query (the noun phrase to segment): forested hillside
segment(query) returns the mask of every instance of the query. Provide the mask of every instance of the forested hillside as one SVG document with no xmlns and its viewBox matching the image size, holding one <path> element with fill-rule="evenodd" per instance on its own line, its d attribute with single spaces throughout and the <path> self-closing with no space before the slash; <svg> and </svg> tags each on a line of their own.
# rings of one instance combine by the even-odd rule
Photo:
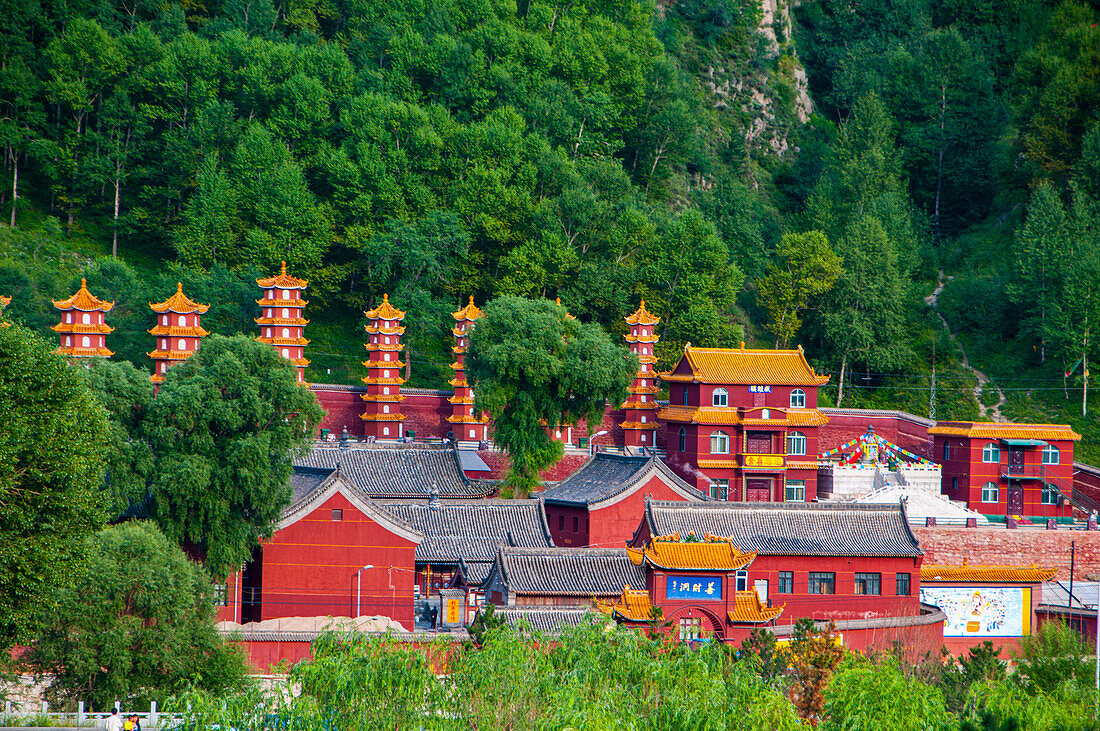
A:
<svg viewBox="0 0 1100 731">
<path fill-rule="evenodd" d="M 1100 19 L 1095 5 L 1041 0 L 807 0 L 791 8 L 783 0 L 701 2 L 442 0 L 8 0 L 0 11 L 0 133 L 6 178 L 0 200 L 0 294 L 15 296 L 6 314 L 42 331 L 57 319 L 46 298 L 70 295 L 81 275 L 98 295 L 117 300 L 110 344 L 125 359 L 147 368 L 149 301 L 160 301 L 181 281 L 192 298 L 214 305 L 203 325 L 216 332 L 253 332 L 255 276 L 276 272 L 280 259 L 309 283 L 312 379 L 352 382 L 361 375 L 361 311 L 386 293 L 408 313 L 411 385 L 441 386 L 449 376 L 449 311 L 471 294 L 481 302 L 503 294 L 560 297 L 573 314 L 618 332 L 640 296 L 660 317 L 664 366 L 683 345 L 803 345 L 816 366 L 835 375 L 826 396 L 845 405 L 891 407 L 929 414 L 934 362 L 936 416 L 974 418 L 983 403 L 1014 419 L 1068 420 L 1084 428 L 1082 388 L 1100 319 L 1100 124 Z M 957 339 L 924 302 L 946 274 L 938 306 Z M 995 383 L 975 394 L 976 378 L 958 345 Z"/>
</svg>

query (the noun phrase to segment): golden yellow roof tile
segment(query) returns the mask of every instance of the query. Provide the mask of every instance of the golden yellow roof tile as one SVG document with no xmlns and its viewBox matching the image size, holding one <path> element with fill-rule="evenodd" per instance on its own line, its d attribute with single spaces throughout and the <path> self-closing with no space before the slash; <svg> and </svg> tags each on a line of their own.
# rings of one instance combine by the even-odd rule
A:
<svg viewBox="0 0 1100 731">
<path fill-rule="evenodd" d="M 735 592 L 735 609 L 727 614 L 731 623 L 752 623 L 756 624 L 769 622 L 779 617 L 785 608 L 785 604 L 774 607 L 768 607 L 762 603 L 755 589 Z"/>
<path fill-rule="evenodd" d="M 388 300 L 388 294 L 384 294 L 382 303 L 377 307 L 364 313 L 368 319 L 374 320 L 395 321 L 401 321 L 407 313 L 394 307 Z"/>
<path fill-rule="evenodd" d="M 740 416 L 737 408 L 725 407 L 698 407 L 673 405 L 665 408 L 658 414 L 659 418 L 672 422 L 720 425 L 726 424 L 730 425 L 743 423 L 748 425 L 802 427 L 821 426 L 828 423 L 828 417 L 816 409 L 786 409 L 770 408 L 769 412 L 774 418 L 765 419 L 759 418 L 761 409 L 746 410 L 744 418 Z"/>
<path fill-rule="evenodd" d="M 645 299 L 640 300 L 640 307 L 633 313 L 625 318 L 627 323 L 633 325 L 654 325 L 660 323 L 660 318 L 654 315 L 647 310 L 645 306 Z"/>
<path fill-rule="evenodd" d="M 983 439 L 1052 439 L 1077 441 L 1081 439 L 1081 435 L 1075 432 L 1069 425 L 1053 424 L 1023 424 L 984 422 L 940 422 L 928 430 L 929 435 L 956 436 Z"/>
<path fill-rule="evenodd" d="M 688 570 L 694 569 L 731 571 L 746 568 L 756 559 L 756 552 L 744 553 L 728 539 L 706 534 L 702 541 L 690 542 L 662 537 L 656 537 L 643 549 L 627 548 L 628 554 L 634 564 L 641 566 L 646 564 L 663 569 Z"/>
<path fill-rule="evenodd" d="M 109 312 L 113 307 L 115 302 L 110 302 L 98 299 L 89 292 L 86 285 L 86 280 L 82 278 L 79 290 L 69 299 L 53 301 L 53 304 L 56 308 L 64 310 L 75 309 L 86 312 L 95 311 Z"/>
<path fill-rule="evenodd" d="M 188 314 L 195 313 L 202 314 L 208 311 L 210 305 L 200 304 L 195 302 L 183 294 L 182 289 L 182 283 L 177 283 L 177 292 L 162 303 L 149 303 L 149 307 L 157 313 L 162 313 L 171 312 L 179 314 Z"/>
<path fill-rule="evenodd" d="M 650 596 L 647 590 L 635 590 L 626 585 L 621 596 L 616 599 L 605 600 L 597 599 L 596 604 L 598 610 L 607 615 L 620 617 L 629 621 L 648 621 L 655 618 Z"/>
<path fill-rule="evenodd" d="M 921 582 L 949 582 L 1040 583 L 1052 580 L 1057 572 L 1057 568 L 1044 568 L 1032 563 L 1030 566 L 1018 565 L 970 565 L 965 563 L 960 565 L 921 565 Z"/>
<path fill-rule="evenodd" d="M 452 317 L 457 321 L 470 320 L 475 320 L 483 315 L 483 311 L 474 305 L 474 298 L 471 294 L 468 304 L 456 312 L 452 313 Z"/>
<path fill-rule="evenodd" d="M 830 376 L 816 374 L 807 361 L 801 348 L 793 350 L 730 349 L 691 347 L 689 343 L 684 350 L 684 356 L 691 371 L 687 374 L 661 373 L 662 380 L 681 382 L 694 382 L 711 384 L 817 386 L 827 383 Z"/>
<path fill-rule="evenodd" d="M 256 280 L 257 284 L 262 288 L 299 289 L 307 288 L 308 280 L 296 278 L 287 274 L 286 262 L 284 260 L 281 264 L 281 270 L 280 274 L 270 278 Z"/>
</svg>

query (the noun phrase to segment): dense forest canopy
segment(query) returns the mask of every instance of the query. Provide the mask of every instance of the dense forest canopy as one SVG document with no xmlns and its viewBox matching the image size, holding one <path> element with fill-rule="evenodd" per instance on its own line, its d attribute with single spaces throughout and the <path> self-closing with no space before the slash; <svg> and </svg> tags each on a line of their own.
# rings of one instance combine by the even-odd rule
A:
<svg viewBox="0 0 1100 731">
<path fill-rule="evenodd" d="M 406 311 L 413 385 L 442 386 L 447 373 L 449 312 L 468 296 L 559 297 L 572 314 L 618 333 L 640 296 L 662 320 L 660 354 L 666 367 L 687 340 L 703 346 L 802 344 L 817 367 L 834 374 L 828 400 L 964 418 L 992 415 L 1089 425 L 1081 390 L 1097 348 L 1093 330 L 1100 317 L 1100 31 L 1097 4 L 1067 0 L 806 0 L 798 4 L 728 0 L 710 2 L 414 0 L 10 0 L 0 14 L 0 134 L 6 178 L 0 198 L 0 293 L 14 296 L 8 315 L 42 331 L 56 319 L 46 297 L 68 295 L 81 274 L 99 295 L 117 300 L 111 344 L 122 358 L 147 367 L 148 301 L 160 301 L 181 280 L 192 297 L 214 305 L 205 324 L 217 333 L 253 332 L 255 275 L 276 271 L 281 260 L 310 282 L 313 381 L 357 379 L 362 311 L 386 293 Z M 961 350 L 994 381 L 979 391 Z M 924 303 L 942 274 L 945 285 L 934 310 Z"/>
</svg>

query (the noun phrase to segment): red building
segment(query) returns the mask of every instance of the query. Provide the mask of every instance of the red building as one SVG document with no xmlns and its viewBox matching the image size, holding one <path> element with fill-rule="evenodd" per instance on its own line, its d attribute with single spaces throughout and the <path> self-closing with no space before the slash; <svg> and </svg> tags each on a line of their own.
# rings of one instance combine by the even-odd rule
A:
<svg viewBox="0 0 1100 731">
<path fill-rule="evenodd" d="M 339 471 L 297 469 L 292 480 L 294 493 L 291 505 L 284 512 L 273 537 L 264 541 L 244 568 L 223 590 L 223 605 L 217 619 L 245 623 L 285 617 L 342 616 L 348 617 L 382 615 L 401 623 L 407 630 L 413 627 L 413 582 L 416 548 L 424 537 L 350 484 Z"/>
<path fill-rule="evenodd" d="M 987 515 L 1046 517 L 1063 517 L 1072 515 L 1072 506 L 1069 501 L 1073 491 L 1073 445 L 1081 437 L 1067 425 L 986 423 L 980 422 L 941 422 L 928 430 L 934 441 L 932 457 L 942 465 L 942 491 L 954 499 L 966 502 L 968 508 Z"/>
<path fill-rule="evenodd" d="M 476 320 L 482 316 L 482 311 L 475 306 L 472 295 L 467 305 L 451 315 L 457 322 L 452 332 L 455 338 L 455 344 L 452 348 L 456 361 L 450 365 L 456 374 L 449 384 L 454 388 L 454 394 L 447 400 L 452 406 L 452 413 L 446 420 L 453 425 L 455 439 L 462 441 L 482 441 L 488 439 L 487 417 L 474 413 L 474 394 L 465 378 L 464 369 L 464 361 L 469 341 L 469 337 Z"/>
<path fill-rule="evenodd" d="M 169 367 L 184 361 L 196 352 L 203 337 L 209 334 L 200 324 L 201 315 L 208 311 L 209 305 L 195 303 L 182 293 L 182 283 L 177 283 L 177 292 L 165 301 L 160 303 L 149 303 L 150 308 L 157 314 L 157 324 L 149 331 L 156 339 L 156 349 L 148 354 L 154 362 L 154 373 L 149 380 L 158 384 L 162 382 Z"/>
<path fill-rule="evenodd" d="M 60 345 L 57 352 L 70 358 L 109 357 L 115 354 L 106 347 L 105 336 L 115 329 L 105 324 L 105 314 L 114 307 L 114 303 L 101 300 L 92 295 L 86 287 L 86 280 L 82 278 L 80 287 L 76 294 L 65 300 L 53 301 L 53 305 L 62 311 L 62 321 L 51 328 L 60 335 Z"/>
<path fill-rule="evenodd" d="M 672 536 L 703 538 L 708 535 L 726 538 L 743 551 L 756 553 L 756 559 L 747 570 L 743 588 L 755 588 L 762 602 L 786 606 L 778 624 L 790 624 L 801 618 L 836 621 L 918 617 L 922 551 L 901 506 L 824 503 L 809 504 L 701 503 L 648 501 L 645 515 L 631 546 L 638 548 L 648 547 L 655 537 Z"/>
<path fill-rule="evenodd" d="M 400 339 L 406 328 L 400 325 L 406 313 L 392 306 L 386 294 L 380 306 L 364 313 L 369 322 L 364 328 L 369 338 L 365 346 L 368 353 L 368 360 L 363 362 L 369 374 L 362 379 L 368 390 L 361 396 L 366 405 L 361 417 L 364 423 L 364 435 L 369 438 L 391 441 L 403 438 L 402 428 L 405 417 L 401 412 L 400 404 L 405 399 L 400 390 L 405 381 L 400 371 L 406 364 L 399 359 L 404 347 Z"/>
<path fill-rule="evenodd" d="M 665 441 L 668 465 L 687 482 L 719 499 L 774 502 L 805 502 L 816 500 L 818 429 L 829 421 L 817 408 L 817 388 L 828 381 L 828 376 L 815 374 L 801 350 L 761 350 L 694 348 L 688 345 L 674 370 L 660 375 L 669 385 L 669 405 L 657 415 L 666 422 Z"/>
<path fill-rule="evenodd" d="M 286 263 L 282 261 L 280 274 L 274 277 L 255 280 L 263 290 L 263 297 L 256 302 L 262 307 L 262 317 L 254 319 L 262 334 L 256 339 L 276 348 L 282 357 L 290 361 L 297 369 L 297 381 L 305 386 L 304 369 L 310 363 L 304 356 L 304 348 L 310 342 L 302 336 L 308 321 L 302 317 L 304 307 L 309 303 L 301 297 L 309 281 L 287 275 Z"/>
<path fill-rule="evenodd" d="M 659 458 L 623 456 L 606 453 L 597 453 L 570 476 L 541 493 L 551 534 L 556 546 L 622 548 L 632 539 L 647 499 L 699 501 L 707 499 L 705 495 L 679 478 Z"/>
<path fill-rule="evenodd" d="M 963 654 L 987 640 L 1004 648 L 1003 657 L 1019 649 L 1020 639 L 1033 633 L 1037 626 L 1037 608 L 1042 602 L 1043 584 L 1054 577 L 1056 569 L 1030 566 L 981 565 L 965 562 L 960 565 L 938 565 L 926 564 L 921 567 L 921 602 L 939 607 L 948 616 L 944 626 L 944 646 L 956 655 Z"/>
<path fill-rule="evenodd" d="M 487 602 L 498 606 L 517 607 L 592 607 L 594 599 L 610 600 L 620 596 L 624 586 L 644 586 L 644 571 L 632 562 L 625 549 L 581 548 L 524 548 L 501 546 L 489 573 L 482 586 Z"/>
<path fill-rule="evenodd" d="M 626 420 L 619 425 L 623 429 L 625 446 L 655 448 L 658 427 L 657 414 L 658 409 L 657 398 L 660 388 L 657 384 L 655 369 L 656 361 L 655 346 L 659 339 L 655 332 L 655 327 L 661 320 L 647 311 L 643 299 L 638 310 L 625 318 L 631 329 L 625 337 L 631 351 L 639 360 L 639 369 L 629 390 L 630 395 L 622 407 L 626 414 Z"/>
</svg>

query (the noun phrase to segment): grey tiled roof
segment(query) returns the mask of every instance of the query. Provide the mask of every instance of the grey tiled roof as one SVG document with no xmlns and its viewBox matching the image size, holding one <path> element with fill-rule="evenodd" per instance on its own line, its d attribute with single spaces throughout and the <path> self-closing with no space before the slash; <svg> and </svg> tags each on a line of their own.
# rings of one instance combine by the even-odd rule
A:
<svg viewBox="0 0 1100 731">
<path fill-rule="evenodd" d="M 626 584 L 638 589 L 645 586 L 645 575 L 642 568 L 632 563 L 625 549 L 563 548 L 523 548 L 501 547 L 487 583 L 499 574 L 510 594 L 531 594 L 547 596 L 568 596 L 582 598 L 620 596 Z"/>
<path fill-rule="evenodd" d="M 314 491 L 318 487 L 333 473 L 334 469 L 299 466 L 295 465 L 291 477 L 292 497 L 290 505 L 294 505 Z"/>
<path fill-rule="evenodd" d="M 309 454 L 295 458 L 294 463 L 298 466 L 333 469 L 339 460 L 341 473 L 348 482 L 369 496 L 375 498 L 402 498 L 427 497 L 435 484 L 442 498 L 467 498 L 484 496 L 492 490 L 489 486 L 471 483 L 464 475 L 453 447 L 442 445 L 358 444 L 342 452 L 338 447 L 315 446 Z"/>
<path fill-rule="evenodd" d="M 461 563 L 461 568 L 466 584 L 470 586 L 479 587 L 483 585 L 491 570 L 493 565 L 493 561 L 469 561 L 463 560 Z"/>
<path fill-rule="evenodd" d="M 698 537 L 706 533 L 729 538 L 744 550 L 769 555 L 914 557 L 923 554 L 900 505 L 809 503 L 773 503 L 727 502 L 692 503 L 668 501 L 649 501 L 646 507 L 646 521 L 652 535 L 687 534 L 693 531 Z"/>
<path fill-rule="evenodd" d="M 529 609 L 509 608 L 497 608 L 494 612 L 503 617 L 509 626 L 516 629 L 520 629 L 525 625 L 538 632 L 552 634 L 568 627 L 577 626 L 585 617 L 595 610 L 588 608 L 552 609 L 548 608 Z"/>
<path fill-rule="evenodd" d="M 459 559 L 490 564 L 496 556 L 498 546 L 503 544 L 528 547 L 550 547 L 552 543 L 541 502 L 534 500 L 480 500 L 442 500 L 435 506 L 424 500 L 389 501 L 380 503 L 386 510 L 424 535 L 424 540 L 416 548 L 416 561 L 456 565 Z"/>
<path fill-rule="evenodd" d="M 653 457 L 626 456 L 604 453 L 598 453 L 567 478 L 546 490 L 541 495 L 546 502 L 558 504 L 585 505 L 596 503 L 627 491 L 640 480 L 647 479 L 655 473 L 660 473 L 682 490 L 695 496 L 700 500 L 706 499 L 705 495 L 689 485 L 673 473 L 660 459 Z"/>
</svg>

